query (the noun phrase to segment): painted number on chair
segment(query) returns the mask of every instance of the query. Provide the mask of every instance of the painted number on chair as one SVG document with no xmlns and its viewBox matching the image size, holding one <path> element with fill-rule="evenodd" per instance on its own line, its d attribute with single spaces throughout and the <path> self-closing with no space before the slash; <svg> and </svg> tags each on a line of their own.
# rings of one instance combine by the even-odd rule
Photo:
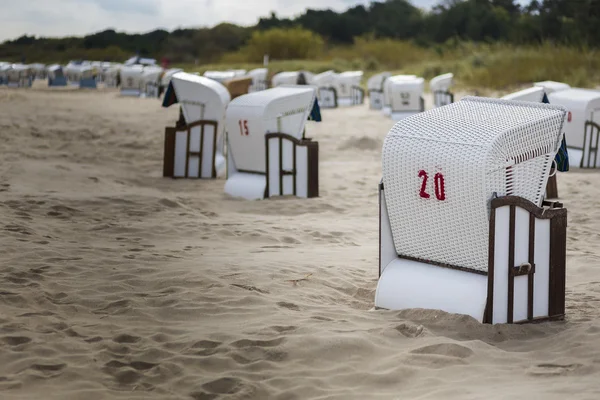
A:
<svg viewBox="0 0 600 400">
<path fill-rule="evenodd" d="M 434 191 L 436 199 L 443 202 L 446 198 L 445 193 L 445 182 L 443 174 L 438 172 L 434 177 Z M 422 198 L 428 199 L 432 196 L 427 192 L 428 174 L 425 170 L 420 170 L 418 175 L 422 180 L 419 196 Z"/>
<path fill-rule="evenodd" d="M 247 136 L 249 135 L 248 124 L 247 126 L 248 121 L 246 120 L 239 120 L 240 132 L 241 135 L 243 136 Z"/>
</svg>

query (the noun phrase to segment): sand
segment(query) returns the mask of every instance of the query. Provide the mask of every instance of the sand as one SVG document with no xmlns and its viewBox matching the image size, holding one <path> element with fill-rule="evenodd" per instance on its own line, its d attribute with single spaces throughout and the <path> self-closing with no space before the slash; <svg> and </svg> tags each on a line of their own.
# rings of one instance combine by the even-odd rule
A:
<svg viewBox="0 0 600 400">
<path fill-rule="evenodd" d="M 600 270 L 599 223 L 600 172 L 575 170 L 558 176 L 559 192 L 569 212 L 567 263 L 567 320 L 526 326 L 485 326 L 468 317 L 427 310 L 390 311 L 372 310 L 378 270 L 378 219 L 377 186 L 381 176 L 380 153 L 382 142 L 393 122 L 367 106 L 323 111 L 323 123 L 309 123 L 306 135 L 320 142 L 320 197 L 312 200 L 280 199 L 250 202 L 227 198 L 223 192 L 224 181 L 169 180 L 161 177 L 164 127 L 177 121 L 178 108 L 162 109 L 156 99 L 121 98 L 114 90 L 0 89 L 0 217 L 2 225 L 0 263 L 0 399 L 430 399 L 598 399 L 600 395 Z"/>
</svg>

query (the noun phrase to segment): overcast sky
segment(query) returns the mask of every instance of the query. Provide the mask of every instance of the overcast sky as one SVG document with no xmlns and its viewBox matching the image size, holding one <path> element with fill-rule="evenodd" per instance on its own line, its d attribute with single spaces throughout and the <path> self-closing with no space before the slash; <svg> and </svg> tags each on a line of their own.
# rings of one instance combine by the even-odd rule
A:
<svg viewBox="0 0 600 400">
<path fill-rule="evenodd" d="M 225 21 L 245 25 L 254 25 L 260 16 L 268 16 L 272 10 L 280 16 L 293 16 L 301 13 L 307 8 L 319 9 L 328 8 L 340 11 L 357 4 L 368 4 L 370 0 L 0 0 L 0 42 L 9 39 L 13 39 L 23 35 L 50 36 L 83 35 L 111 28 L 121 31 L 134 32 L 145 32 L 160 28 L 171 30 L 180 27 L 212 26 Z M 427 8 L 441 0 L 411 0 L 414 5 Z"/>
</svg>

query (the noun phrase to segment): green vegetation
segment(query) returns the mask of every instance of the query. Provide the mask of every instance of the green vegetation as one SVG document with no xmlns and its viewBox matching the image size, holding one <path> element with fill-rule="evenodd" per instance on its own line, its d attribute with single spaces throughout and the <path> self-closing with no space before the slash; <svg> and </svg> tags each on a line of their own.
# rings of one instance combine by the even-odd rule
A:
<svg viewBox="0 0 600 400">
<path fill-rule="evenodd" d="M 180 29 L 170 32 L 159 30 L 143 34 L 132 35 L 109 30 L 80 38 L 47 39 L 26 36 L 0 44 L 0 60 L 52 62 L 66 62 L 71 59 L 84 59 L 122 61 L 135 53 L 166 60 L 187 70 L 201 72 L 208 69 L 243 68 L 248 69 L 261 66 L 264 53 L 270 55 L 270 72 L 304 69 L 314 71 L 363 69 L 368 75 L 383 70 L 401 73 L 413 73 L 429 78 L 443 72 L 454 72 L 461 87 L 508 89 L 516 85 L 549 79 L 563 81 L 576 86 L 592 87 L 600 83 L 600 55 L 597 47 L 600 43 L 600 0 L 532 0 L 528 6 L 519 6 L 515 0 L 443 0 L 429 12 L 416 8 L 407 0 L 389 0 L 351 8 L 343 12 L 309 10 L 295 19 L 280 19 L 275 14 L 261 19 L 255 27 L 241 27 L 230 24 L 220 24 L 212 28 Z"/>
</svg>

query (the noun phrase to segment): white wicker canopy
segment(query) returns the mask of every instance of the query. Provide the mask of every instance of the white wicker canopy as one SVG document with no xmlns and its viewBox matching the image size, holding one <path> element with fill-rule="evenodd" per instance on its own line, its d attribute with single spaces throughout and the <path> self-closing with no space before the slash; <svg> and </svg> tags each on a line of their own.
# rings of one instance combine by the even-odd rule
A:
<svg viewBox="0 0 600 400">
<path fill-rule="evenodd" d="M 540 206 L 542 201 L 552 161 L 560 145 L 565 111 L 562 107 L 538 103 L 468 97 L 456 103 L 414 115 L 396 123 L 385 139 L 383 150 L 383 183 L 395 249 L 399 255 L 483 271 L 487 271 L 488 259 L 489 203 L 493 196 L 513 195 L 522 197 Z"/>
</svg>

